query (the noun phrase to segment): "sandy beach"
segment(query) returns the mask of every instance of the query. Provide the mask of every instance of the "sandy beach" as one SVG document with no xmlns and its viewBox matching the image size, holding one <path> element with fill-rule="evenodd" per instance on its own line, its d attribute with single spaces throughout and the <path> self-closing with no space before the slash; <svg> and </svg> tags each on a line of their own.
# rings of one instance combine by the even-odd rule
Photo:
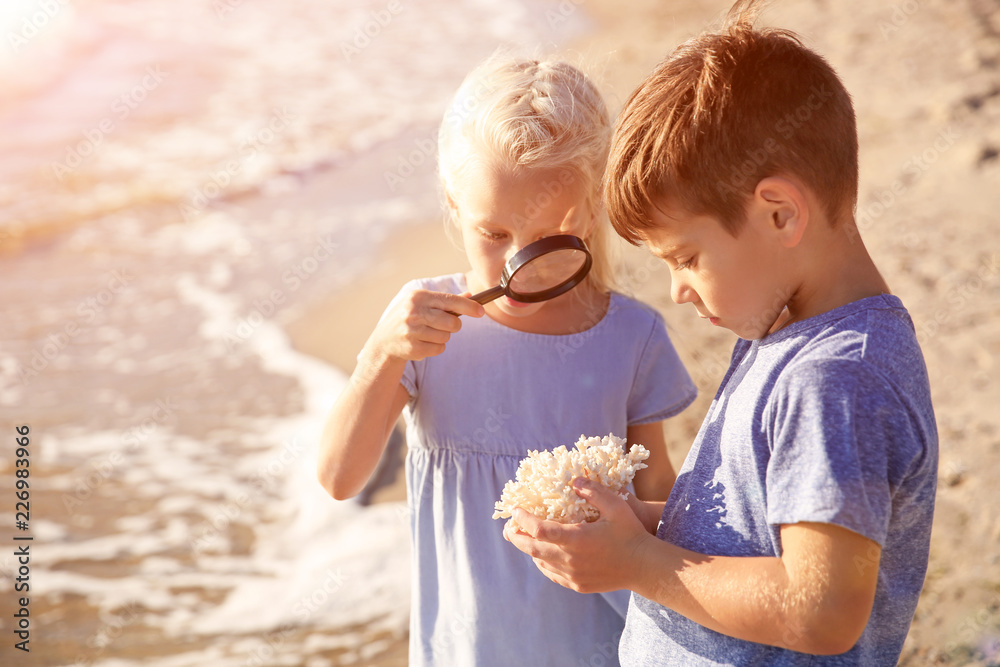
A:
<svg viewBox="0 0 1000 667">
<path fill-rule="evenodd" d="M 949 664 L 985 665 L 1000 662 L 1000 520 L 989 488 L 1000 470 L 1000 389 L 997 366 L 1000 344 L 1000 230 L 995 211 L 1000 201 L 1000 94 L 1000 7 L 994 3 L 848 3 L 775 3 L 765 16 L 767 23 L 795 30 L 837 68 L 857 105 L 862 165 L 858 218 L 863 237 L 886 280 L 912 313 L 928 365 L 940 435 L 941 467 L 930 563 L 926 583 L 901 661 L 904 665 Z M 566 53 L 594 66 L 613 113 L 671 47 L 714 22 L 724 8 L 723 3 L 699 2 L 667 7 L 657 2 L 630 2 L 626 12 L 613 2 L 595 1 L 579 6 L 595 20 L 596 32 L 573 44 Z M 699 400 L 666 427 L 673 465 L 680 466 L 727 366 L 734 336 L 699 321 L 691 310 L 671 303 L 668 271 L 643 249 L 624 248 L 624 288 L 662 311 L 676 346 L 700 389 Z M 350 369 L 355 354 L 387 300 L 359 298 L 357 294 L 333 294 L 289 329 L 299 348 Z M 408 278 L 462 270 L 462 260 L 445 237 L 440 222 L 430 222 L 413 235 L 422 243 L 421 261 L 415 261 L 407 240 L 387 251 L 386 270 L 371 274 L 363 293 L 390 296 Z M 399 483 L 385 498 L 398 500 L 405 492 Z M 334 316 L 334 312 L 351 313 L 349 323 Z"/>
<path fill-rule="evenodd" d="M 367 508 L 330 500 L 315 483 L 315 438 L 362 345 L 391 297 L 410 279 L 463 271 L 467 261 L 445 234 L 431 151 L 436 122 L 465 71 L 500 43 L 564 55 L 595 77 L 613 114 L 658 61 L 686 38 L 716 24 L 729 3 L 589 0 L 411 6 L 379 31 L 357 56 L 343 48 L 384 4 L 269 0 L 192 5 L 150 0 L 142 6 L 98 0 L 37 20 L 40 37 L 22 52 L 0 53 L 0 72 L 10 92 L 0 103 L 0 278 L 8 289 L 0 335 L 0 424 L 30 423 L 33 435 L 34 628 L 31 662 L 0 644 L 0 664 L 182 667 L 188 665 L 406 665 L 409 580 L 405 491 L 400 476 Z M 764 23 L 794 30 L 837 69 L 856 103 L 862 175 L 857 217 L 864 241 L 891 288 L 910 310 L 928 366 L 940 438 L 939 487 L 927 578 L 900 665 L 1000 665 L 1000 521 L 993 484 L 1000 474 L 1000 9 L 997 0 L 778 1 L 764 15 Z M 668 269 L 645 250 L 622 245 L 621 289 L 658 308 L 700 393 L 695 403 L 665 427 L 671 461 L 679 469 L 721 380 L 736 338 L 670 301 Z M 0 600 L 0 630 L 9 637 L 14 602 L 8 594 Z M 5 588 L 13 589 L 14 561 L 0 557 Z M 0 469 L 7 492 L 15 464 L 6 456 Z M 0 514 L 13 525 L 13 504 Z"/>
</svg>

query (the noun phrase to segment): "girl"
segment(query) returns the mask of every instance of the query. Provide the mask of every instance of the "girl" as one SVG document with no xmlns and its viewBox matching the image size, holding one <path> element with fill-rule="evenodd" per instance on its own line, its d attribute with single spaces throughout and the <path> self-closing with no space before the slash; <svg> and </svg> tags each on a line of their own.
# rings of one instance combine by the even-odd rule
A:
<svg viewBox="0 0 1000 667">
<path fill-rule="evenodd" d="M 408 449 L 406 465 L 414 560 L 410 642 L 410 665 L 548 665 L 617 664 L 617 642 L 624 624 L 627 592 L 584 596 L 547 581 L 528 558 L 503 540 L 503 522 L 491 520 L 494 504 L 528 450 L 571 446 L 580 435 L 624 435 L 650 449 L 649 467 L 638 474 L 634 483 L 639 498 L 666 499 L 674 480 L 662 433 L 662 421 L 684 409 L 695 398 L 695 388 L 669 341 L 663 321 L 654 310 L 611 290 L 610 230 L 600 208 L 600 184 L 610 140 L 610 121 L 598 90 L 578 69 L 562 62 L 523 60 L 495 56 L 469 74 L 439 128 L 439 167 L 447 204 L 471 265 L 469 272 L 410 282 L 391 303 L 359 355 L 357 369 L 330 413 L 321 446 L 318 477 L 330 494 L 339 499 L 357 495 L 376 466 L 397 416 L 405 408 Z M 465 297 L 497 284 L 506 260 L 530 242 L 557 233 L 583 237 L 595 257 L 588 279 L 564 295 L 542 303 L 524 304 L 502 297 L 484 307 Z"/>
</svg>

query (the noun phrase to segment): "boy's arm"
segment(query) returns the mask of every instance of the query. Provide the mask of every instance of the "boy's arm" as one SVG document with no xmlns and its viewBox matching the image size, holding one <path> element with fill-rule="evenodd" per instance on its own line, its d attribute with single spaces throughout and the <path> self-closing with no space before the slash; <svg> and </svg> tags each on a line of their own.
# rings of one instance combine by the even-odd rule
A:
<svg viewBox="0 0 1000 667">
<path fill-rule="evenodd" d="M 537 566 L 550 580 L 582 593 L 628 588 L 711 629 L 737 638 L 814 654 L 836 654 L 846 652 L 856 643 L 868 621 L 874 600 L 880 554 L 878 544 L 856 533 L 832 524 L 802 523 L 781 526 L 782 557 L 734 557 L 708 556 L 680 548 L 650 535 L 625 501 L 602 487 L 578 479 L 578 493 L 599 509 L 602 518 L 590 524 L 562 524 L 539 520 L 523 510 L 515 510 L 515 519 L 525 533 L 505 528 L 506 539 L 533 557 Z"/>
<path fill-rule="evenodd" d="M 645 462 L 647 467 L 639 471 L 634 478 L 635 496 L 646 501 L 657 500 L 662 502 L 667 499 L 676 479 L 676 474 L 668 456 L 663 430 L 664 421 L 629 426 L 627 430 L 627 448 L 635 443 L 643 445 L 651 454 Z"/>
</svg>

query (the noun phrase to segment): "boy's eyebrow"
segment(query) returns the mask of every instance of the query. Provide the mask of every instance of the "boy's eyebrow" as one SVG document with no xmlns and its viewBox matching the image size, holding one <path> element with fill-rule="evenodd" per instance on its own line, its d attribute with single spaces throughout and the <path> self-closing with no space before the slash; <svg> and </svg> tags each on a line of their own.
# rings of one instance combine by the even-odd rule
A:
<svg viewBox="0 0 1000 667">
<path fill-rule="evenodd" d="M 647 242 L 646 245 L 654 255 L 663 258 L 672 256 L 684 250 L 686 245 L 683 243 L 673 245 L 664 249 L 654 248 Z"/>
</svg>

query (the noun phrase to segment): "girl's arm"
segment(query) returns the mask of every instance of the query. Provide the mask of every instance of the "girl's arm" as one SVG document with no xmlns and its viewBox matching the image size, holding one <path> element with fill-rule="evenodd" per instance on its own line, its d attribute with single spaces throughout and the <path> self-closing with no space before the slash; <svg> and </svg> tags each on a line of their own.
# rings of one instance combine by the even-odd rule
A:
<svg viewBox="0 0 1000 667">
<path fill-rule="evenodd" d="M 410 397 L 401 382 L 406 362 L 442 354 L 451 334 L 461 329 L 460 315 L 479 317 L 485 314 L 481 305 L 463 296 L 422 290 L 417 290 L 404 296 L 380 321 L 364 346 L 356 369 L 331 410 L 321 437 L 317 478 L 330 495 L 341 501 L 360 492 L 376 467 L 393 425 Z"/>
<path fill-rule="evenodd" d="M 648 467 L 636 473 L 634 481 L 635 495 L 640 499 L 646 501 L 658 501 L 661 509 L 669 495 L 676 478 L 675 472 L 669 458 L 663 432 L 663 421 L 629 426 L 627 432 L 628 446 L 635 443 L 642 444 L 651 454 L 645 462 Z"/>
</svg>

